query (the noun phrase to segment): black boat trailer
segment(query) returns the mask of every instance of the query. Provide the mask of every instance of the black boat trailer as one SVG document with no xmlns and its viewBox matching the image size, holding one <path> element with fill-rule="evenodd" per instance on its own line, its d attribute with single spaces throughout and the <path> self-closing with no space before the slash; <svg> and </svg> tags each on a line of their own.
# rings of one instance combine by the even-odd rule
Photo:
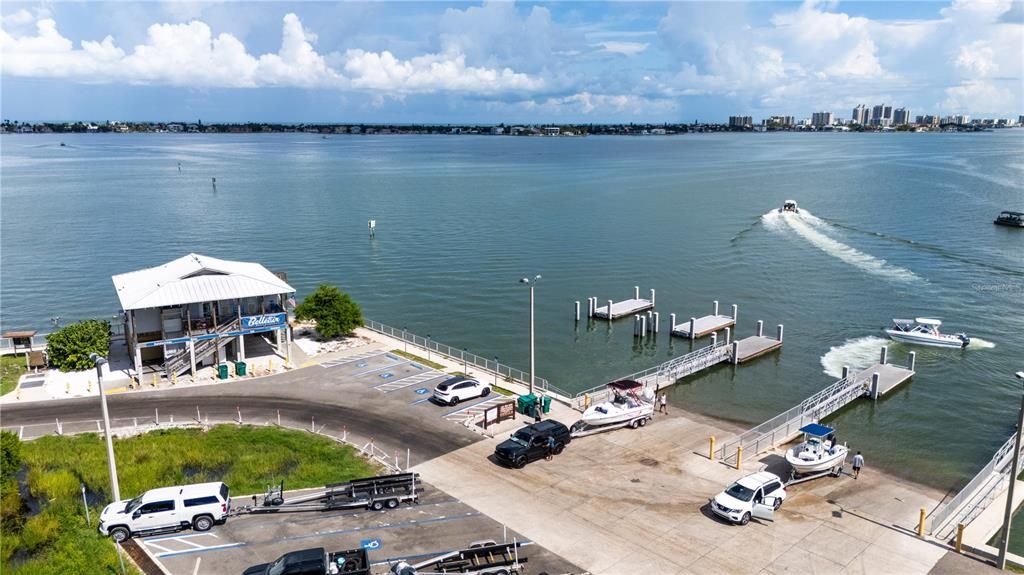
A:
<svg viewBox="0 0 1024 575">
<path fill-rule="evenodd" d="M 283 480 L 279 485 L 270 486 L 260 502 L 259 496 L 253 495 L 253 504 L 231 509 L 231 515 L 324 511 L 363 508 L 376 511 L 395 508 L 403 503 L 416 504 L 423 489 L 419 484 L 419 473 L 401 473 L 353 480 L 345 483 L 329 485 L 322 489 L 312 493 L 286 498 Z"/>
<path fill-rule="evenodd" d="M 411 565 L 403 561 L 391 566 L 392 575 L 454 574 L 485 575 L 519 575 L 522 570 L 522 563 L 528 562 L 525 557 L 520 557 L 518 551 L 523 544 L 517 541 L 499 544 L 491 540 L 471 544 L 467 549 L 448 552 L 418 563 Z"/>
</svg>

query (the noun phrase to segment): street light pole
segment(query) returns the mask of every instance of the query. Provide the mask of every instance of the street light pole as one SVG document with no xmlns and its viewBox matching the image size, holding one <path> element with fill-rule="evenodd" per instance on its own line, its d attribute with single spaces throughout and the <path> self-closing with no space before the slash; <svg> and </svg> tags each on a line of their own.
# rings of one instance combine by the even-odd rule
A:
<svg viewBox="0 0 1024 575">
<path fill-rule="evenodd" d="M 1001 537 L 997 562 L 997 569 L 1005 570 L 1012 516 L 1014 508 L 1013 498 L 1020 453 L 1022 430 L 1024 430 L 1024 393 L 1021 394 L 1021 405 L 1018 416 L 1011 470 L 1009 476 L 1009 483 Z M 1018 379 L 1024 380 L 1024 371 L 1020 371 L 1015 374 Z"/>
<path fill-rule="evenodd" d="M 529 394 L 534 394 L 535 376 L 535 327 L 534 304 L 534 285 L 543 277 L 537 274 L 534 279 L 526 278 L 522 278 L 519 282 L 529 285 L 530 289 L 530 375 Z"/>
<path fill-rule="evenodd" d="M 102 366 L 107 363 L 107 360 L 95 353 L 91 353 L 90 358 L 95 364 L 104 425 L 104 436 L 105 434 L 109 470 L 111 482 L 113 501 L 121 501 L 114 453 L 110 428 L 110 424 L 107 403 L 103 389 L 102 378 Z"/>
</svg>

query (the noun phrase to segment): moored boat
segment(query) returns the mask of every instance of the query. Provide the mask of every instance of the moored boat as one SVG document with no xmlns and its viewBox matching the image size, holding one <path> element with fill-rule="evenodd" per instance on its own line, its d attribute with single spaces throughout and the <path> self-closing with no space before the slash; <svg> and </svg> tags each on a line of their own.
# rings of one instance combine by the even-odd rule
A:
<svg viewBox="0 0 1024 575">
<path fill-rule="evenodd" d="M 805 425 L 800 430 L 804 435 L 804 440 L 799 444 L 788 450 L 786 454 L 786 460 L 791 466 L 795 475 L 803 475 L 827 471 L 842 467 L 849 451 L 845 444 L 838 444 L 835 435 L 835 429 L 818 423 Z"/>
<path fill-rule="evenodd" d="M 964 333 L 959 333 L 951 335 L 939 333 L 939 328 L 942 323 L 939 319 L 921 318 L 915 318 L 914 320 L 906 319 L 893 319 L 893 327 L 884 330 L 891 339 L 901 342 L 924 345 L 955 348 L 966 348 L 971 339 Z"/>
</svg>

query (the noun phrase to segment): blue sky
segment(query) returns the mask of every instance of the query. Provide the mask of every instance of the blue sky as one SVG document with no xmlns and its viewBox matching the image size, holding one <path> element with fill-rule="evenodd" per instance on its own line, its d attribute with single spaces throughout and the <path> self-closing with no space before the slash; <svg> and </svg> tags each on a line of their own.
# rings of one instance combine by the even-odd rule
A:
<svg viewBox="0 0 1024 575">
<path fill-rule="evenodd" d="M 0 107 L 5 120 L 131 120 L 456 123 L 724 121 L 728 115 L 809 117 L 812 111 L 829 110 L 846 119 L 855 105 L 884 103 L 922 113 L 966 113 L 976 117 L 1015 117 L 1024 112 L 1024 6 L 1020 2 L 971 0 L 966 2 L 482 2 L 4 2 L 2 6 Z"/>
</svg>

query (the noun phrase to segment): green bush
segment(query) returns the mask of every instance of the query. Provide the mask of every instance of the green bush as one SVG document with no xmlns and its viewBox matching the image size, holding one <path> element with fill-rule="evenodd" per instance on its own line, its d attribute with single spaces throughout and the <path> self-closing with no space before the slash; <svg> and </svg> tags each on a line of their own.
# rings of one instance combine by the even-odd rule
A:
<svg viewBox="0 0 1024 575">
<path fill-rule="evenodd" d="M 22 445 L 20 440 L 15 433 L 8 431 L 0 431 L 0 480 L 4 481 L 13 477 L 21 467 L 22 459 Z"/>
<path fill-rule="evenodd" d="M 325 284 L 321 284 L 316 291 L 305 298 L 301 304 L 296 307 L 296 317 L 300 320 L 315 320 L 317 333 L 324 338 L 330 338 L 350 333 L 356 328 L 364 324 L 361 309 L 349 296 L 336 287 Z"/>
<path fill-rule="evenodd" d="M 105 357 L 109 353 L 110 339 L 110 322 L 103 320 L 87 320 L 68 325 L 47 336 L 47 353 L 50 364 L 65 372 L 85 370 L 95 366 L 89 356 L 93 352 Z"/>
</svg>

